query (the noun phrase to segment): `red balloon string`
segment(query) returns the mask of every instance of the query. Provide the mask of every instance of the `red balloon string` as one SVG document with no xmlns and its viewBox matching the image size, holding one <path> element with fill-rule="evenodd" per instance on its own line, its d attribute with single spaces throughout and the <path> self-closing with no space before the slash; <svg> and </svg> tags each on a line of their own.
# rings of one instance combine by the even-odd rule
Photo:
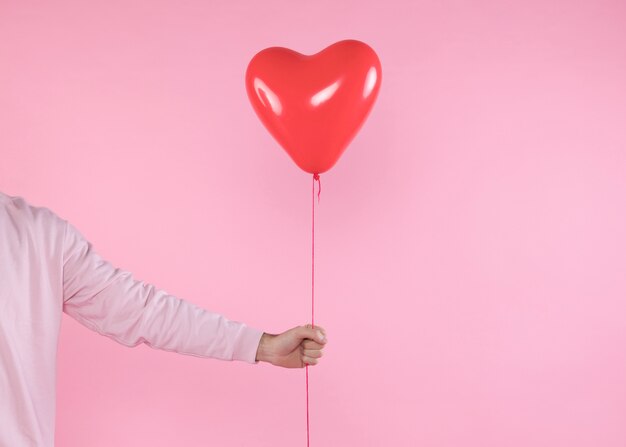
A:
<svg viewBox="0 0 626 447">
<path fill-rule="evenodd" d="M 313 176 L 312 189 L 312 296 L 311 294 L 312 301 L 312 328 L 314 328 L 314 266 L 315 230 L 314 232 L 315 224 L 315 202 L 314 198 L 315 194 L 315 181 L 317 181 L 319 186 L 318 193 L 318 204 L 320 199 L 321 187 L 321 183 L 319 175 L 316 172 Z M 306 364 L 306 392 L 307 414 L 307 447 L 309 447 L 310 443 L 309 418 L 309 398 L 308 383 L 309 385 L 308 376 L 308 364 Z"/>
</svg>

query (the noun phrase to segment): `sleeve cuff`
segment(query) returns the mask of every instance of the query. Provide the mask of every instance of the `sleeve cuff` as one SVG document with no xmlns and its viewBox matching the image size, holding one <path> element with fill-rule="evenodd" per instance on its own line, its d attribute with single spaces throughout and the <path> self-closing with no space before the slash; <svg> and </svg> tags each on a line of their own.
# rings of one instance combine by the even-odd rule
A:
<svg viewBox="0 0 626 447">
<path fill-rule="evenodd" d="M 252 364 L 257 364 L 260 362 L 255 359 L 260 342 L 260 340 L 264 332 L 258 329 L 242 324 L 237 338 L 236 339 L 233 350 L 232 360 L 243 361 Z"/>
</svg>

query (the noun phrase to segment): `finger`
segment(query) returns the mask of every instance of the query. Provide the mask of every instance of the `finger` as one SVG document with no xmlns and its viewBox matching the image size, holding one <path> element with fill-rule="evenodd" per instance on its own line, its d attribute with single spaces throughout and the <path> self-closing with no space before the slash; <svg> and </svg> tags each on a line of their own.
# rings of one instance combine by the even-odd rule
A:
<svg viewBox="0 0 626 447">
<path fill-rule="evenodd" d="M 319 330 L 325 335 L 326 335 L 326 331 L 322 326 L 318 325 L 313 326 L 312 324 L 306 324 L 305 327 L 309 328 L 313 328 Z"/>
<path fill-rule="evenodd" d="M 315 365 L 319 362 L 318 361 L 317 359 L 306 356 L 302 356 L 302 361 L 304 364 Z"/>
<path fill-rule="evenodd" d="M 312 340 L 308 339 L 306 339 L 300 344 L 306 349 L 317 349 L 317 350 L 321 349 L 325 346 L 325 342 L 324 344 L 318 343 Z"/>
<path fill-rule="evenodd" d="M 325 331 L 322 327 L 316 326 L 313 328 L 311 324 L 307 324 L 298 328 L 298 335 L 303 339 L 309 339 L 317 341 L 319 343 L 326 343 L 326 335 Z"/>
<path fill-rule="evenodd" d="M 323 356 L 322 351 L 318 350 L 305 349 L 303 352 L 304 355 L 311 358 L 319 358 Z"/>
</svg>

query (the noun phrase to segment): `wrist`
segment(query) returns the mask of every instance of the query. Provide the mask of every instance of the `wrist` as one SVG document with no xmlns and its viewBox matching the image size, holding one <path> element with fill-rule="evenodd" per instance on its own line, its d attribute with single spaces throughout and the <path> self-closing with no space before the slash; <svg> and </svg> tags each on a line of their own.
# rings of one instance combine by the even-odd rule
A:
<svg viewBox="0 0 626 447">
<path fill-rule="evenodd" d="M 270 341 L 277 335 L 264 332 L 261 337 L 257 350 L 255 361 L 264 362 L 271 362 L 272 358 L 271 356 Z"/>
</svg>

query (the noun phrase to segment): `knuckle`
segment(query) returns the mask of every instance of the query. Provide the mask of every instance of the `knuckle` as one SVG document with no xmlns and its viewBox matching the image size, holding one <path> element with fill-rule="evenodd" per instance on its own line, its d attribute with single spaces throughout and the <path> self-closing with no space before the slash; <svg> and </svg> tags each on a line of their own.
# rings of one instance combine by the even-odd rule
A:
<svg viewBox="0 0 626 447">
<path fill-rule="evenodd" d="M 302 358 L 302 362 L 312 365 L 317 364 L 317 360 L 314 358 L 309 357 L 305 356 Z"/>
</svg>

